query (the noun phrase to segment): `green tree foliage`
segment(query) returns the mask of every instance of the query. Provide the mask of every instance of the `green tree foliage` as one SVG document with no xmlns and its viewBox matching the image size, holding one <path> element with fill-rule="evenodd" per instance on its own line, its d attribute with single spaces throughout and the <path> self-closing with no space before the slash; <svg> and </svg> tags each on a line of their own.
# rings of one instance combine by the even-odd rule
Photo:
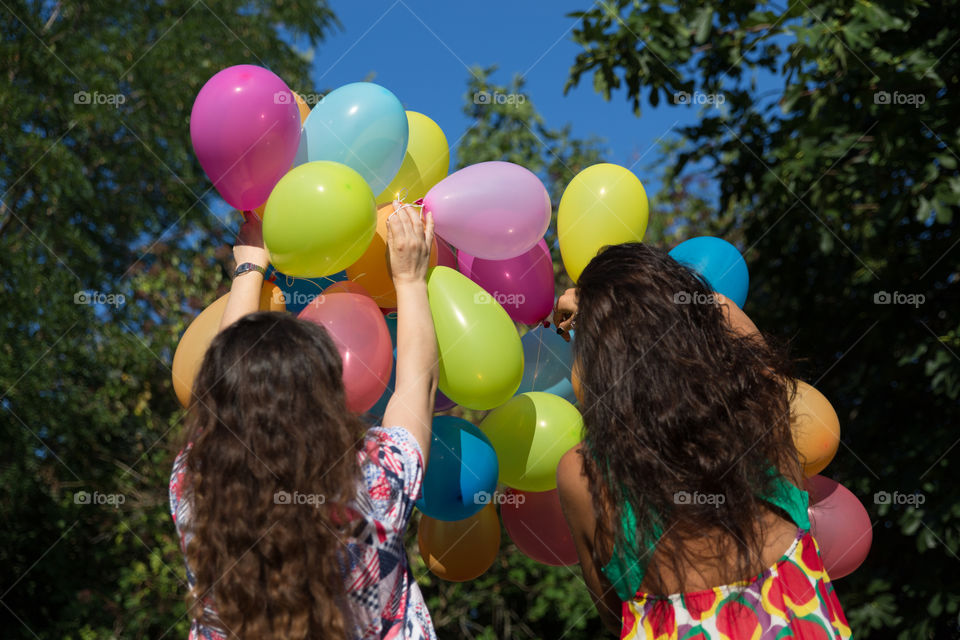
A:
<svg viewBox="0 0 960 640">
<path fill-rule="evenodd" d="M 618 0 L 583 11 L 573 37 L 583 48 L 572 66 L 568 89 L 592 72 L 594 89 L 609 98 L 625 96 L 639 114 L 642 103 L 701 103 L 697 124 L 683 128 L 657 204 L 675 212 L 702 213 L 703 200 L 690 201 L 687 179 L 704 172 L 720 189 L 714 217 L 704 226 L 690 225 L 681 235 L 718 234 L 738 241 L 751 268 L 751 291 L 746 310 L 762 329 L 790 340 L 803 374 L 833 401 L 844 429 L 841 450 L 826 472 L 851 488 L 866 505 L 874 524 L 873 550 L 861 570 L 836 584 L 857 637 L 956 638 L 960 595 L 956 588 L 960 534 L 960 489 L 955 481 L 960 382 L 956 211 L 960 198 L 958 106 L 958 7 L 920 2 L 725 3 L 637 2 Z M 921 505 L 875 504 L 874 492 L 922 493 Z M 758 93 L 755 79 L 762 75 L 777 85 L 772 96 Z"/>
<path fill-rule="evenodd" d="M 337 23 L 325 3 L 223 2 L 104 2 L 6 2 L 0 12 L 0 106 L 0 263 L 3 310 L 0 369 L 0 521 L 0 625 L 6 638 L 186 637 L 183 566 L 168 512 L 166 488 L 172 455 L 168 445 L 178 435 L 182 413 L 171 390 L 169 366 L 178 338 L 193 315 L 224 291 L 223 250 L 233 235 L 210 209 L 213 192 L 192 151 L 188 131 L 190 109 L 200 87 L 215 71 L 239 63 L 261 64 L 274 70 L 293 87 L 308 92 L 308 60 L 289 45 L 291 36 L 316 44 Z M 106 304 L 85 305 L 81 291 L 96 292 Z"/>
</svg>

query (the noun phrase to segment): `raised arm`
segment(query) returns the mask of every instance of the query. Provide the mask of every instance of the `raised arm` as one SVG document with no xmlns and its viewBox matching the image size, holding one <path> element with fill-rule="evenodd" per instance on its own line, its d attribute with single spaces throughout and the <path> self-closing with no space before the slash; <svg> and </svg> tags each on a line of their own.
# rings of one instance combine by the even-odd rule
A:
<svg viewBox="0 0 960 640">
<path fill-rule="evenodd" d="M 259 309 L 259 300 L 264 277 L 264 272 L 252 269 L 235 276 L 231 286 L 230 294 L 221 321 L 220 330 L 224 329 L 240 318 Z M 261 219 L 251 212 L 244 212 L 245 222 L 241 227 L 233 251 L 236 268 L 248 263 L 265 270 L 269 263 L 269 257 L 263 243 Z"/>
<path fill-rule="evenodd" d="M 425 225 L 417 211 L 412 205 L 401 206 L 394 202 L 395 212 L 387 219 L 387 239 L 390 268 L 397 294 L 397 363 L 395 390 L 385 410 L 383 425 L 404 427 L 415 437 L 421 447 L 426 465 L 429 453 L 434 402 L 438 377 L 438 355 L 436 337 L 427 297 L 426 276 L 434 233 L 434 223 L 429 213 Z"/>
</svg>

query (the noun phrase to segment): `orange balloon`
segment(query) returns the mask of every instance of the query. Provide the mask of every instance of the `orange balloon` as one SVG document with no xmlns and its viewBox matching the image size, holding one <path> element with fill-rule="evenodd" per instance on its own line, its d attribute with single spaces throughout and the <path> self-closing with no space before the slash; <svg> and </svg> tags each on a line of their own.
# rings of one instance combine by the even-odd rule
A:
<svg viewBox="0 0 960 640">
<path fill-rule="evenodd" d="M 370 295 L 365 288 L 355 282 L 348 280 L 335 282 L 327 287 L 322 292 L 322 294 L 343 293 L 356 293 L 366 296 Z"/>
<path fill-rule="evenodd" d="M 303 124 L 309 115 L 311 111 L 309 106 L 303 98 L 297 92 L 293 92 L 295 99 L 299 109 L 301 124 Z"/>
<path fill-rule="evenodd" d="M 810 477 L 819 473 L 830 463 L 837 451 L 840 439 L 840 428 L 839 419 L 831 404 L 823 394 L 809 384 L 798 380 L 796 394 L 791 404 L 793 438 L 803 464 L 805 476 Z"/>
<path fill-rule="evenodd" d="M 457 521 L 441 521 L 422 514 L 418 531 L 418 542 L 421 555 L 429 570 L 438 577 L 451 582 L 461 582 L 477 578 L 488 570 L 495 560 L 500 548 L 500 521 L 495 507 L 492 502 L 470 518 Z"/>
<path fill-rule="evenodd" d="M 228 293 L 219 298 L 200 313 L 189 325 L 181 338 L 174 355 L 172 366 L 172 381 L 178 400 L 183 407 L 187 407 L 191 398 L 193 382 L 198 372 L 207 349 L 219 330 L 220 323 L 229 297 Z M 261 289 L 259 309 L 263 311 L 286 311 L 282 289 L 271 283 L 265 281 Z"/>
<path fill-rule="evenodd" d="M 386 309 L 395 308 L 397 305 L 395 288 L 388 268 L 387 231 L 386 220 L 394 211 L 392 203 L 378 205 L 376 232 L 366 252 L 353 264 L 346 269 L 346 274 L 350 280 L 362 286 L 380 308 Z M 437 264 L 437 243 L 435 237 L 431 250 L 429 265 L 430 269 Z"/>
</svg>

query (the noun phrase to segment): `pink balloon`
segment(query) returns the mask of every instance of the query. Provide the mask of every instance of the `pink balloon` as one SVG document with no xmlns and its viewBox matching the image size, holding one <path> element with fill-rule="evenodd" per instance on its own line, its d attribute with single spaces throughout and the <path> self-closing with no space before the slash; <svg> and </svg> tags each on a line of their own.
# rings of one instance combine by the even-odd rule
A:
<svg viewBox="0 0 960 640">
<path fill-rule="evenodd" d="M 541 239 L 535 246 L 519 256 L 503 260 L 488 260 L 474 257 L 462 250 L 458 252 L 458 270 L 480 286 L 502 305 L 512 319 L 523 324 L 537 324 L 552 313 L 554 300 L 554 274 L 552 258 L 545 240 Z"/>
<path fill-rule="evenodd" d="M 265 202 L 273 188 L 291 167 L 299 144 L 301 122 L 297 102 L 287 85 L 271 71 L 255 65 L 236 65 L 220 71 L 207 81 L 198 94 L 191 113 L 190 128 L 193 147 L 201 165 L 221 196 L 232 206 L 241 210 L 252 210 Z"/>
<path fill-rule="evenodd" d="M 352 292 L 337 292 L 318 296 L 299 313 L 298 317 L 323 326 L 327 329 L 337 346 L 343 361 L 343 377 L 348 409 L 356 413 L 363 413 L 370 409 L 382 395 L 390 378 L 393 362 L 391 337 L 383 314 L 372 298 L 364 294 Z"/>
<path fill-rule="evenodd" d="M 520 551 L 535 561 L 552 566 L 563 566 L 577 564 L 578 557 L 572 536 L 562 512 L 557 489 L 544 492 L 530 492 L 507 488 L 501 507 L 501 519 L 509 535 Z"/>
<path fill-rule="evenodd" d="M 811 531 L 819 546 L 825 569 L 833 581 L 854 572 L 864 561 L 872 545 L 872 524 L 868 513 L 857 497 L 846 488 L 834 480 L 820 475 L 814 475 L 806 480 L 810 501 L 808 512 L 811 523 Z"/>
<path fill-rule="evenodd" d="M 457 257 L 455 249 L 451 245 L 441 238 L 437 237 L 438 254 L 437 257 L 437 265 L 457 269 Z"/>
<path fill-rule="evenodd" d="M 517 256 L 532 248 L 547 230 L 551 216 L 551 205 L 548 193 L 537 176 L 522 166 L 507 162 L 491 161 L 468 166 L 448 176 L 434 186 L 423 199 L 424 210 L 433 213 L 437 233 L 456 247 L 483 259 L 500 260 Z"/>
</svg>

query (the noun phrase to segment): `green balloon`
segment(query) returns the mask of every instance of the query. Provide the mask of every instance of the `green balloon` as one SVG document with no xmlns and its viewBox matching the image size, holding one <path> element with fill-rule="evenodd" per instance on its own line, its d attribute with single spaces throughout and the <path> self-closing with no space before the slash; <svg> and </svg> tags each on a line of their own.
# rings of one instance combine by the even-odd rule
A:
<svg viewBox="0 0 960 640">
<path fill-rule="evenodd" d="M 525 491 L 541 492 L 556 489 L 556 472 L 561 456 L 583 440 L 583 422 L 581 414 L 573 405 L 559 396 L 544 392 L 529 392 L 518 395 L 488 414 L 478 427 L 489 437 L 497 455 L 500 472 L 500 481 L 508 486 Z"/>
<path fill-rule="evenodd" d="M 263 217 L 263 238 L 273 266 L 286 275 L 301 277 L 323 277 L 342 271 L 360 258 L 371 243 L 376 227 L 376 207 L 372 191 L 360 174 L 346 165 L 329 161 L 314 161 L 298 166 L 287 173 L 275 186 L 267 201 Z"/>
<path fill-rule="evenodd" d="M 428 297 L 436 332 L 440 363 L 438 386 L 445 395 L 463 407 L 480 410 L 490 409 L 507 401 L 518 390 L 523 374 L 523 352 L 520 339 L 513 322 L 499 303 L 478 285 L 460 273 L 448 267 L 438 266 L 430 270 L 427 277 Z"/>
</svg>

